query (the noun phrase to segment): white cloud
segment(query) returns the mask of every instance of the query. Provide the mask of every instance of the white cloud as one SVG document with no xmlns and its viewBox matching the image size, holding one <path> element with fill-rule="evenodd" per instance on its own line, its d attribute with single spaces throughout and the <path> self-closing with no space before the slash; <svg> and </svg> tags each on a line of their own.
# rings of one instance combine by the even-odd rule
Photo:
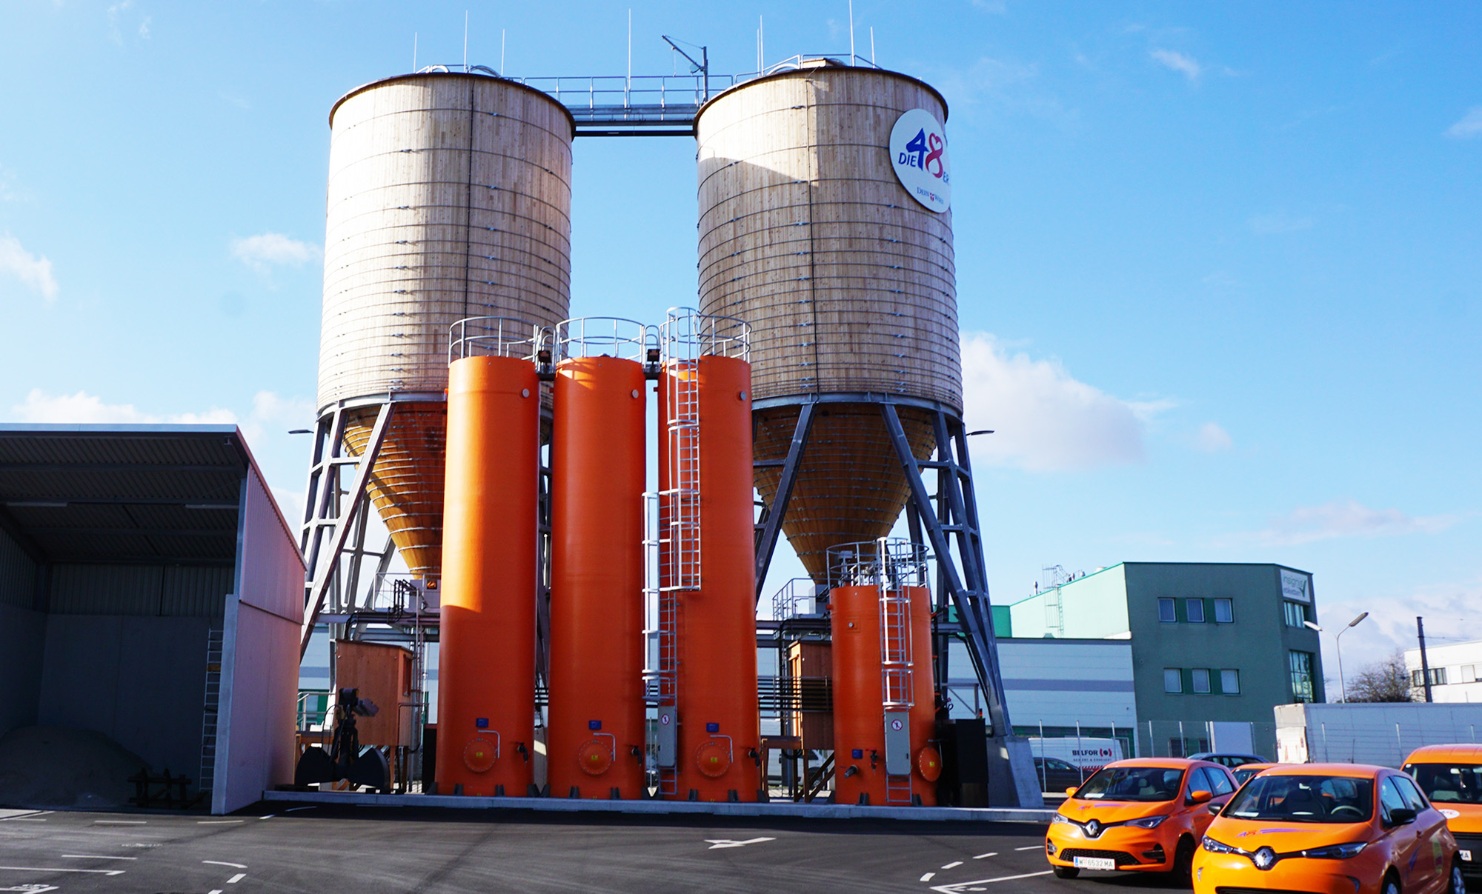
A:
<svg viewBox="0 0 1482 894">
<path fill-rule="evenodd" d="M 1314 226 L 1314 220 L 1309 217 L 1300 217 L 1291 215 L 1283 211 L 1252 216 L 1247 222 L 1251 229 L 1256 235 L 1280 235 L 1302 231 L 1310 229 Z"/>
<path fill-rule="evenodd" d="M 1357 597 L 1324 598 L 1320 577 L 1315 584 L 1320 608 L 1319 623 L 1323 626 L 1324 670 L 1331 679 L 1330 698 L 1337 698 L 1339 684 L 1334 635 L 1361 613 L 1368 612 L 1370 616 L 1347 632 L 1342 640 L 1344 676 L 1351 685 L 1356 674 L 1372 663 L 1387 657 L 1397 650 L 1417 648 L 1417 616 L 1425 620 L 1428 648 L 1446 644 L 1459 634 L 1465 640 L 1476 639 L 1476 606 L 1482 602 L 1482 577 L 1469 581 L 1424 583 L 1402 592 L 1366 592 Z"/>
<path fill-rule="evenodd" d="M 1192 57 L 1176 51 L 1157 49 L 1150 52 L 1151 58 L 1168 69 L 1183 75 L 1191 82 L 1198 80 L 1204 70 L 1199 62 Z"/>
<path fill-rule="evenodd" d="M 152 20 L 151 16 L 145 16 L 138 28 L 138 33 L 141 38 L 147 40 L 151 37 L 150 25 Z"/>
<path fill-rule="evenodd" d="M 1232 448 L 1233 440 L 1227 431 L 1217 423 L 1209 422 L 1200 427 L 1195 437 L 1195 447 L 1203 452 L 1210 453 L 1224 452 Z"/>
<path fill-rule="evenodd" d="M 0 236 L 0 275 L 8 275 L 17 279 L 25 285 L 41 293 L 45 300 L 50 301 L 54 300 L 58 291 L 58 285 L 54 277 L 51 261 L 43 256 L 33 254 L 25 249 L 15 237 L 7 233 Z"/>
<path fill-rule="evenodd" d="M 1482 106 L 1474 106 L 1459 120 L 1445 131 L 1446 136 L 1458 139 L 1470 139 L 1482 136 Z"/>
<path fill-rule="evenodd" d="M 1334 501 L 1317 506 L 1300 507 L 1282 517 L 1273 520 L 1267 529 L 1237 539 L 1254 541 L 1269 546 L 1293 546 L 1341 538 L 1367 538 L 1436 533 L 1443 531 L 1460 522 L 1464 516 L 1457 514 L 1426 516 L 1410 516 L 1397 509 L 1373 509 L 1351 499 L 1344 501 Z"/>
<path fill-rule="evenodd" d="M 259 272 L 266 272 L 270 266 L 301 266 L 317 259 L 322 255 L 319 247 L 311 243 L 295 240 L 283 234 L 269 232 L 248 237 L 235 239 L 231 242 L 231 253 L 236 258 Z"/>
<path fill-rule="evenodd" d="M 140 424 L 163 423 L 196 424 L 231 424 L 237 422 L 237 416 L 228 409 L 212 408 L 202 412 L 190 412 L 172 415 L 147 413 L 130 404 L 106 404 L 101 398 L 83 391 L 68 395 L 51 395 L 39 389 L 32 389 L 22 403 L 12 406 L 9 414 L 18 422 L 82 424 L 94 423 L 111 424 Z"/>
<path fill-rule="evenodd" d="M 1010 355 L 991 334 L 966 334 L 962 341 L 965 417 L 969 429 L 989 428 L 997 433 L 974 442 L 974 459 L 1036 471 L 1076 470 L 1140 462 L 1144 457 L 1144 430 L 1148 421 L 1171 405 L 1167 402 L 1134 403 L 1119 399 L 1075 379 L 1058 361 L 1033 359 L 1022 353 Z"/>
</svg>

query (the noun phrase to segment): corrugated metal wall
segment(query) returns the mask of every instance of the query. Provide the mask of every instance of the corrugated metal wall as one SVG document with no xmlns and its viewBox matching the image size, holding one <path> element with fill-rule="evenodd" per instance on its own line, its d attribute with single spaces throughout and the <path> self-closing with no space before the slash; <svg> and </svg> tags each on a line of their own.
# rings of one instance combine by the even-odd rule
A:
<svg viewBox="0 0 1482 894">
<path fill-rule="evenodd" d="M 0 605 L 8 605 L 28 609 L 33 608 L 35 588 L 36 565 L 6 533 L 0 532 Z"/>
<path fill-rule="evenodd" d="M 98 565 L 58 565 L 53 572 L 48 611 L 54 614 L 74 614 L 220 617 L 224 610 L 224 598 L 233 585 L 233 569 L 226 567 Z"/>
</svg>

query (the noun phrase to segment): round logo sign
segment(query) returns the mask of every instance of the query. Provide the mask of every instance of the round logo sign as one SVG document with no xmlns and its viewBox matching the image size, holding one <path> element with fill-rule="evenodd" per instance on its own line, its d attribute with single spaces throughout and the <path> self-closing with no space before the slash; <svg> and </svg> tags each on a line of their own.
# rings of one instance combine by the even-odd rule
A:
<svg viewBox="0 0 1482 894">
<path fill-rule="evenodd" d="M 890 139 L 890 149 L 892 165 L 899 180 L 908 193 L 919 203 L 930 210 L 941 214 L 950 208 L 950 167 L 944 130 L 931 113 L 923 109 L 912 109 L 903 113 L 892 128 Z"/>
</svg>

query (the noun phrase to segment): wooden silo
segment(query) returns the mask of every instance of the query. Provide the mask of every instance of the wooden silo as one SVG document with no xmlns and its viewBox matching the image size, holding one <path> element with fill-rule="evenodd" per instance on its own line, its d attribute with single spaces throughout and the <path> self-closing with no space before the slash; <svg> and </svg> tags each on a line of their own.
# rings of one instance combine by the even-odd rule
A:
<svg viewBox="0 0 1482 894">
<path fill-rule="evenodd" d="M 892 164 L 891 132 L 905 115 L 919 109 L 944 123 L 947 105 L 933 88 L 908 76 L 872 68 L 848 67 L 822 61 L 744 83 L 719 95 L 702 108 L 695 125 L 699 146 L 699 287 L 701 312 L 741 318 L 752 326 L 756 485 L 767 505 L 772 505 L 802 406 L 812 403 L 817 408 L 782 527 L 812 578 L 826 580 L 826 550 L 835 544 L 873 540 L 888 533 L 908 499 L 908 481 L 881 415 L 880 402 L 894 404 L 913 454 L 924 460 L 935 446 L 932 418 L 940 409 L 959 417 L 963 403 L 950 211 L 927 207 L 906 189 Z"/>
<path fill-rule="evenodd" d="M 322 420 L 338 410 L 345 415 L 344 446 L 356 457 L 366 451 L 377 415 L 388 402 L 396 405 L 371 475 L 369 491 L 407 566 L 418 577 L 435 576 L 440 563 L 449 328 L 457 320 L 482 316 L 512 317 L 535 326 L 551 326 L 570 315 L 570 179 L 574 123 L 563 106 L 539 91 L 493 76 L 458 73 L 421 73 L 380 80 L 349 92 L 330 111 L 331 140 L 318 401 Z"/>
</svg>

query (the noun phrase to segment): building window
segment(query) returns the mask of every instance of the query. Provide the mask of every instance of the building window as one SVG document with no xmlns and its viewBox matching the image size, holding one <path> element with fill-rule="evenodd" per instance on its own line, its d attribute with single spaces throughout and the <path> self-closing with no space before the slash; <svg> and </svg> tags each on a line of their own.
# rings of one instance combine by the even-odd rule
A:
<svg viewBox="0 0 1482 894">
<path fill-rule="evenodd" d="M 1187 619 L 1190 623 L 1205 623 L 1204 600 L 1197 598 L 1190 598 L 1185 600 L 1185 608 Z"/>
<path fill-rule="evenodd" d="M 1220 673 L 1221 675 L 1221 691 L 1226 694 L 1240 694 L 1239 669 L 1222 669 Z"/>
<path fill-rule="evenodd" d="M 1467 682 L 1476 682 L 1477 678 L 1476 676 L 1475 665 L 1463 665 L 1460 669 L 1460 678 L 1458 682 L 1466 683 Z"/>
<path fill-rule="evenodd" d="M 1308 619 L 1307 606 L 1303 603 L 1288 601 L 1283 601 L 1285 627 L 1303 628 Z"/>
<path fill-rule="evenodd" d="M 1210 682 L 1210 670 L 1203 668 L 1194 668 L 1191 673 L 1192 691 L 1195 693 L 1205 694 L 1210 693 L 1211 689 Z"/>
<path fill-rule="evenodd" d="M 1315 700 L 1313 677 L 1313 653 L 1299 651 L 1290 651 L 1289 656 L 1292 695 L 1295 702 L 1311 702 Z"/>
<path fill-rule="evenodd" d="M 1160 622 L 1165 623 L 1174 623 L 1177 621 L 1175 599 L 1164 597 L 1158 599 L 1158 617 Z"/>
<path fill-rule="evenodd" d="M 1442 667 L 1430 668 L 1428 673 L 1429 681 L 1432 686 L 1447 684 L 1447 677 L 1446 668 Z M 1422 679 L 1422 670 L 1411 670 L 1412 687 L 1420 687 L 1425 685 Z"/>
<path fill-rule="evenodd" d="M 1183 691 L 1181 670 L 1177 668 L 1164 668 L 1164 688 L 1166 693 L 1180 693 Z"/>
<path fill-rule="evenodd" d="M 1231 598 L 1217 598 L 1213 600 L 1214 604 L 1214 619 L 1216 623 L 1233 623 L 1233 603 Z"/>
</svg>

